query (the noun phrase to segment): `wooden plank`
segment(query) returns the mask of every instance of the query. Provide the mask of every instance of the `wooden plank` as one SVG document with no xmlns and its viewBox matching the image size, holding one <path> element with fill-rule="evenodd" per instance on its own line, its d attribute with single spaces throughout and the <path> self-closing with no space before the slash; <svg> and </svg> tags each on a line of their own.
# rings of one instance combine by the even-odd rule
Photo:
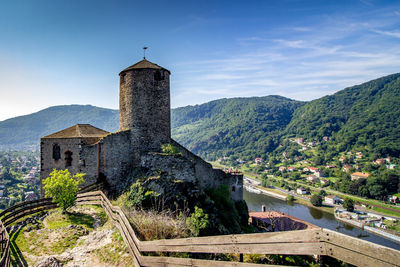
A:
<svg viewBox="0 0 400 267">
<path fill-rule="evenodd" d="M 142 263 L 141 261 L 142 266 L 152 266 L 150 267 L 157 266 L 197 266 L 201 267 L 206 266 L 217 267 L 215 266 L 230 267 L 238 266 L 241 267 L 250 267 L 271 266 L 277 267 L 285 265 L 273 265 L 263 264 L 263 265 L 251 263 L 232 262 L 222 261 L 205 260 L 197 259 L 186 258 L 166 257 L 142 256 Z"/>
<path fill-rule="evenodd" d="M 172 239 L 168 239 L 149 241 L 144 241 L 140 243 L 143 248 L 155 247 L 163 245 L 163 246 L 182 245 L 209 245 L 232 244 L 258 244 L 292 242 L 300 243 L 301 242 L 317 242 L 320 240 L 319 236 L 322 232 L 322 230 L 318 228 L 319 229 L 304 230 L 292 231 L 276 232 L 264 233 L 250 234 L 228 235 L 211 236 L 191 238 Z"/>
<path fill-rule="evenodd" d="M 100 200 L 101 197 L 99 196 L 88 196 L 86 197 L 82 197 L 78 199 L 76 199 L 76 203 L 78 203 L 82 201 L 93 200 Z"/>
<path fill-rule="evenodd" d="M 136 256 L 135 253 L 132 248 L 129 244 L 128 240 L 125 234 L 122 230 L 121 226 L 118 224 L 116 224 L 117 227 L 120 231 L 125 243 L 126 244 L 129 251 L 131 255 L 133 262 L 135 266 L 135 267 L 139 267 L 142 266 L 139 260 Z"/>
<path fill-rule="evenodd" d="M 369 267 L 380 267 L 399 266 L 400 262 L 400 258 L 393 262 L 387 262 L 384 256 L 378 259 L 379 255 L 376 257 L 371 257 L 364 254 L 359 253 L 355 251 L 343 248 L 344 247 L 337 246 L 333 244 L 326 244 L 327 254 L 329 256 L 338 259 L 356 266 Z"/>
<path fill-rule="evenodd" d="M 115 207 L 120 216 L 127 226 L 128 230 L 134 241 L 137 246 L 140 247 L 141 242 L 137 237 L 130 223 L 125 214 L 120 207 Z"/>
<path fill-rule="evenodd" d="M 100 201 L 86 201 L 82 202 L 77 202 L 76 205 L 101 205 L 102 202 Z"/>
<path fill-rule="evenodd" d="M 93 191 L 89 192 L 81 193 L 77 194 L 77 198 L 89 196 L 99 196 L 101 195 L 101 191 Z"/>
<path fill-rule="evenodd" d="M 327 243 L 332 244 L 338 247 L 353 251 L 359 254 L 365 255 L 369 257 L 385 261 L 392 264 L 400 264 L 400 251 L 373 243 L 333 231 L 327 229 L 323 229 L 323 240 Z"/>
<path fill-rule="evenodd" d="M 0 213 L 0 218 L 6 214 L 7 213 L 11 212 L 16 209 L 20 207 L 32 204 L 42 203 L 45 202 L 52 201 L 52 199 L 50 198 L 41 198 L 43 199 L 29 201 L 25 201 L 17 204 L 13 206 L 6 209 Z"/>
<path fill-rule="evenodd" d="M 223 244 L 215 245 L 217 244 L 209 245 L 205 244 L 201 245 L 185 245 L 163 246 L 163 245 L 154 247 L 148 246 L 141 246 L 139 251 L 154 252 L 184 252 L 207 253 L 226 253 L 271 254 L 298 255 L 325 255 L 325 247 L 323 243 L 315 242 L 311 243 L 288 243 L 246 244 Z"/>
<path fill-rule="evenodd" d="M 32 209 L 43 206 L 55 204 L 51 201 L 46 200 L 48 201 L 43 201 L 30 203 L 25 205 L 19 205 L 18 208 L 11 210 L 13 211 L 9 213 L 2 218 L 3 223 L 4 222 L 8 220 L 7 219 L 11 218 L 17 214 L 26 210 Z"/>
<path fill-rule="evenodd" d="M 4 222 L 4 224 L 6 227 L 17 220 L 25 216 L 29 215 L 43 211 L 55 208 L 58 206 L 55 204 L 51 205 L 53 206 L 45 206 L 38 209 L 33 210 L 29 210 L 19 214 L 15 216 L 6 222 Z"/>
<path fill-rule="evenodd" d="M 136 262 L 141 263 L 141 254 L 129 233 L 126 228 L 126 227 L 122 221 L 122 220 L 120 217 L 119 220 L 118 220 L 121 231 L 124 235 L 126 237 L 125 240 L 126 245 L 130 247 L 132 251 L 132 256 Z M 139 265 L 141 265 L 140 263 Z"/>
</svg>

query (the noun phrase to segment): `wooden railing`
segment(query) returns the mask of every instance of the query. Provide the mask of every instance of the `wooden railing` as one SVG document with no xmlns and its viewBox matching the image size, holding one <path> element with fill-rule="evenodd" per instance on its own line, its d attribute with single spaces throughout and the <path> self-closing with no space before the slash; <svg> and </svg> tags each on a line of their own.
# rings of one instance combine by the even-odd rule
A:
<svg viewBox="0 0 400 267">
<path fill-rule="evenodd" d="M 119 229 L 130 253 L 135 266 L 257 266 L 261 265 L 250 263 L 219 261 L 159 256 L 145 256 L 142 252 L 156 252 L 165 254 L 171 252 L 202 253 L 220 254 L 225 253 L 248 254 L 270 254 L 293 255 L 314 255 L 329 256 L 357 266 L 400 266 L 400 251 L 375 244 L 326 229 L 321 228 L 306 230 L 252 234 L 229 235 L 148 241 L 139 241 L 128 219 L 120 207 L 112 205 L 103 192 L 96 191 L 78 194 L 76 205 L 92 204 L 101 205 L 109 217 Z M 13 221 L 15 216 L 20 218 L 22 214 L 28 215 L 28 209 L 24 209 L 25 205 L 23 203 L 13 207 L 0 213 L 0 218 L 8 216 L 7 225 Z M 8 235 L 5 227 L 1 225 L 2 233 L 1 238 L 8 242 L 2 242 L 2 259 L 1 266 L 9 266 L 9 254 Z M 35 205 L 33 200 L 28 205 L 35 208 L 35 212 L 40 211 L 40 206 L 45 209 L 52 207 L 46 200 L 38 200 Z"/>
</svg>

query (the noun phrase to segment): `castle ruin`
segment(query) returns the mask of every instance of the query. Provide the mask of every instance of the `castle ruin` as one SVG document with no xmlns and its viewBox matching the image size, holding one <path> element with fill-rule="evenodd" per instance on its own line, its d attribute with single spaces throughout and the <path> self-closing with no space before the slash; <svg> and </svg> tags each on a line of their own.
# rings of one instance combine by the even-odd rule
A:
<svg viewBox="0 0 400 267">
<path fill-rule="evenodd" d="M 73 174 L 78 173 L 86 173 L 84 186 L 103 181 L 111 192 L 121 193 L 133 181 L 129 179 L 135 169 L 159 170 L 168 173 L 181 180 L 195 184 L 204 189 L 211 188 L 224 184 L 231 190 L 233 200 L 238 201 L 243 199 L 243 176 L 225 173 L 221 170 L 213 169 L 211 165 L 179 144 L 171 138 L 170 99 L 170 71 L 153 63 L 148 61 L 144 59 L 120 72 L 120 94 L 119 98 L 120 118 L 120 130 L 114 133 L 110 133 L 88 124 L 78 124 L 41 138 L 41 167 L 40 178 L 42 187 L 42 180 L 47 178 L 53 169 L 67 169 Z M 162 144 L 171 144 L 179 149 L 180 155 L 168 155 L 160 153 Z"/>
</svg>

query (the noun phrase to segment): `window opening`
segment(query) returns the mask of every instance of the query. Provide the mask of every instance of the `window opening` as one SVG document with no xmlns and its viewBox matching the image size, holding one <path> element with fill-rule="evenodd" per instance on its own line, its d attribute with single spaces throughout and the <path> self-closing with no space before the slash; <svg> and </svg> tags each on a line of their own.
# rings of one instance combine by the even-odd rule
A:
<svg viewBox="0 0 400 267">
<path fill-rule="evenodd" d="M 72 154 L 74 154 L 70 151 L 66 151 L 65 154 L 65 167 L 73 166 L 72 165 Z"/>
<path fill-rule="evenodd" d="M 60 146 L 58 144 L 54 144 L 53 147 L 53 158 L 56 162 L 57 161 L 61 158 L 60 150 Z"/>
</svg>

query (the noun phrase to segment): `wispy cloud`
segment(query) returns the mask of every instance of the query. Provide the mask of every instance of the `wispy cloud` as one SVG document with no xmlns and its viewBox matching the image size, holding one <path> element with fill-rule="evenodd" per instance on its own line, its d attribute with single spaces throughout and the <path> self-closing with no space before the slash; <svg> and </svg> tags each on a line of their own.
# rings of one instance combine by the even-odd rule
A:
<svg viewBox="0 0 400 267">
<path fill-rule="evenodd" d="M 373 31 L 379 34 L 389 36 L 391 37 L 400 38 L 400 31 L 387 31 L 375 30 Z"/>
</svg>

